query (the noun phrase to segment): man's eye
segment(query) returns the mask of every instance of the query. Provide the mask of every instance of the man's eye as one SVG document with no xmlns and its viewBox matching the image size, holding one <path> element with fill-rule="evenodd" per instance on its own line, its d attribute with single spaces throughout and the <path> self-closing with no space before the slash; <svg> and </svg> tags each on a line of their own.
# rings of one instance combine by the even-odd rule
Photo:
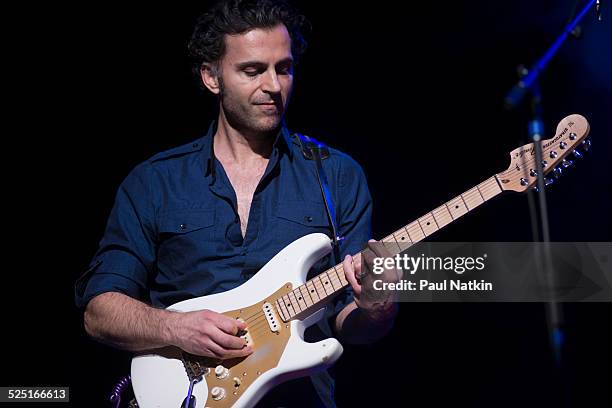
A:
<svg viewBox="0 0 612 408">
<path fill-rule="evenodd" d="M 286 75 L 292 75 L 293 73 L 293 68 L 292 66 L 288 66 L 286 67 L 282 67 L 277 71 L 281 74 Z"/>
<path fill-rule="evenodd" d="M 248 76 L 251 77 L 253 77 L 259 74 L 259 71 L 251 69 L 252 70 L 246 70 L 242 71 Z"/>
</svg>

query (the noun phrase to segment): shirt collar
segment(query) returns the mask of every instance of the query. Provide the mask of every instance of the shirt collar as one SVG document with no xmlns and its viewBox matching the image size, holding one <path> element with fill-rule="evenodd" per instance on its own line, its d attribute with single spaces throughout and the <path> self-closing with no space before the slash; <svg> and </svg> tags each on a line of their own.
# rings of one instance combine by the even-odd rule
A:
<svg viewBox="0 0 612 408">
<path fill-rule="evenodd" d="M 211 176 L 214 181 L 215 176 L 215 160 L 213 139 L 217 129 L 217 121 L 212 121 L 207 132 L 202 141 L 202 150 L 205 176 Z M 291 146 L 291 135 L 284 122 L 284 120 L 280 129 L 275 138 L 275 141 L 273 145 L 273 152 L 284 153 L 291 159 L 293 156 L 293 152 Z"/>
</svg>

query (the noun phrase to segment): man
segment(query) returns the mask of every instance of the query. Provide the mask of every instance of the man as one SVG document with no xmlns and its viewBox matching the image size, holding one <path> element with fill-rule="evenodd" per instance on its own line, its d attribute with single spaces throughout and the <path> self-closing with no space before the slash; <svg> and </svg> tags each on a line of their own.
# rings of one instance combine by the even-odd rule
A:
<svg viewBox="0 0 612 408">
<path fill-rule="evenodd" d="M 126 350 L 139 351 L 172 345 L 194 354 L 226 359 L 250 355 L 252 351 L 237 334 L 246 324 L 209 310 L 184 313 L 172 312 L 162 309 L 181 300 L 229 290 L 242 284 L 285 246 L 301 236 L 315 232 L 331 234 L 313 162 L 302 155 L 297 141 L 283 125 L 283 119 L 291 94 L 295 61 L 306 48 L 300 30 L 306 20 L 285 3 L 273 0 L 246 1 L 233 0 L 218 4 L 199 20 L 189 47 L 203 85 L 219 99 L 218 120 L 210 126 L 208 134 L 197 141 L 157 155 L 136 167 L 121 185 L 102 241 L 77 297 L 77 304 L 85 309 L 85 330 L 95 339 Z M 383 336 L 391 327 L 396 309 L 392 303 L 373 306 L 360 303 L 361 286 L 356 278 L 361 270 L 361 260 L 350 256 L 362 248 L 370 233 L 371 202 L 364 175 L 357 163 L 340 152 L 330 148 L 330 156 L 323 161 L 337 213 L 339 233 L 345 237 L 340 249 L 346 276 L 353 290 L 328 308 L 328 318 L 307 334 L 310 341 L 335 334 L 344 341 L 367 342 Z M 325 372 L 311 377 L 317 392 L 312 391 L 308 381 L 295 381 L 270 393 L 261 405 L 282 404 L 286 406 L 334 406 L 331 377 Z M 327 257 L 313 267 L 312 273 L 318 273 L 335 264 L 333 257 Z"/>
</svg>

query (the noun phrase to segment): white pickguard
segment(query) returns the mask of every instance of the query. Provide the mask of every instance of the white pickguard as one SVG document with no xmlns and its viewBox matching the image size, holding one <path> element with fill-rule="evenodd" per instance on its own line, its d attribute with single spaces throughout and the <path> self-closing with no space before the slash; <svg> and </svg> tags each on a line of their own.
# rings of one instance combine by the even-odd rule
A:
<svg viewBox="0 0 612 408">
<path fill-rule="evenodd" d="M 294 288 L 305 283 L 307 274 L 312 264 L 332 251 L 330 239 L 325 234 L 317 233 L 305 236 L 295 241 L 286 247 L 273 258 L 256 274 L 241 286 L 229 291 L 179 302 L 169 307 L 168 310 L 184 312 L 206 309 L 221 313 L 250 306 L 261 301 L 271 295 L 286 283 L 291 282 Z M 314 343 L 308 343 L 303 340 L 304 329 L 322 319 L 324 312 L 324 307 L 303 320 L 291 320 L 291 335 L 277 367 L 265 372 L 246 390 L 233 407 L 251 407 L 269 390 L 276 385 L 290 379 L 308 375 L 332 365 L 341 356 L 343 349 L 337 339 L 331 338 Z M 168 358 L 153 354 L 135 356 L 132 361 L 131 373 L 133 389 L 140 408 L 180 408 L 189 388 L 189 382 L 182 361 L 174 358 Z M 197 401 L 196 408 L 205 408 L 209 393 L 205 379 L 194 386 L 193 393 Z"/>
</svg>

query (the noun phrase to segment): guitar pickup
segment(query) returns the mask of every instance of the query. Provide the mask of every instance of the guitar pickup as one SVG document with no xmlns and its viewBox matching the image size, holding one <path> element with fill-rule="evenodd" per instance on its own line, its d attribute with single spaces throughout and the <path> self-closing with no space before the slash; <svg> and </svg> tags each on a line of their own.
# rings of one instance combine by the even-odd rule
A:
<svg viewBox="0 0 612 408">
<path fill-rule="evenodd" d="M 265 302 L 262 307 L 265 316 L 268 324 L 271 331 L 277 333 L 280 331 L 280 326 L 278 318 L 275 312 L 271 303 Z"/>
</svg>

